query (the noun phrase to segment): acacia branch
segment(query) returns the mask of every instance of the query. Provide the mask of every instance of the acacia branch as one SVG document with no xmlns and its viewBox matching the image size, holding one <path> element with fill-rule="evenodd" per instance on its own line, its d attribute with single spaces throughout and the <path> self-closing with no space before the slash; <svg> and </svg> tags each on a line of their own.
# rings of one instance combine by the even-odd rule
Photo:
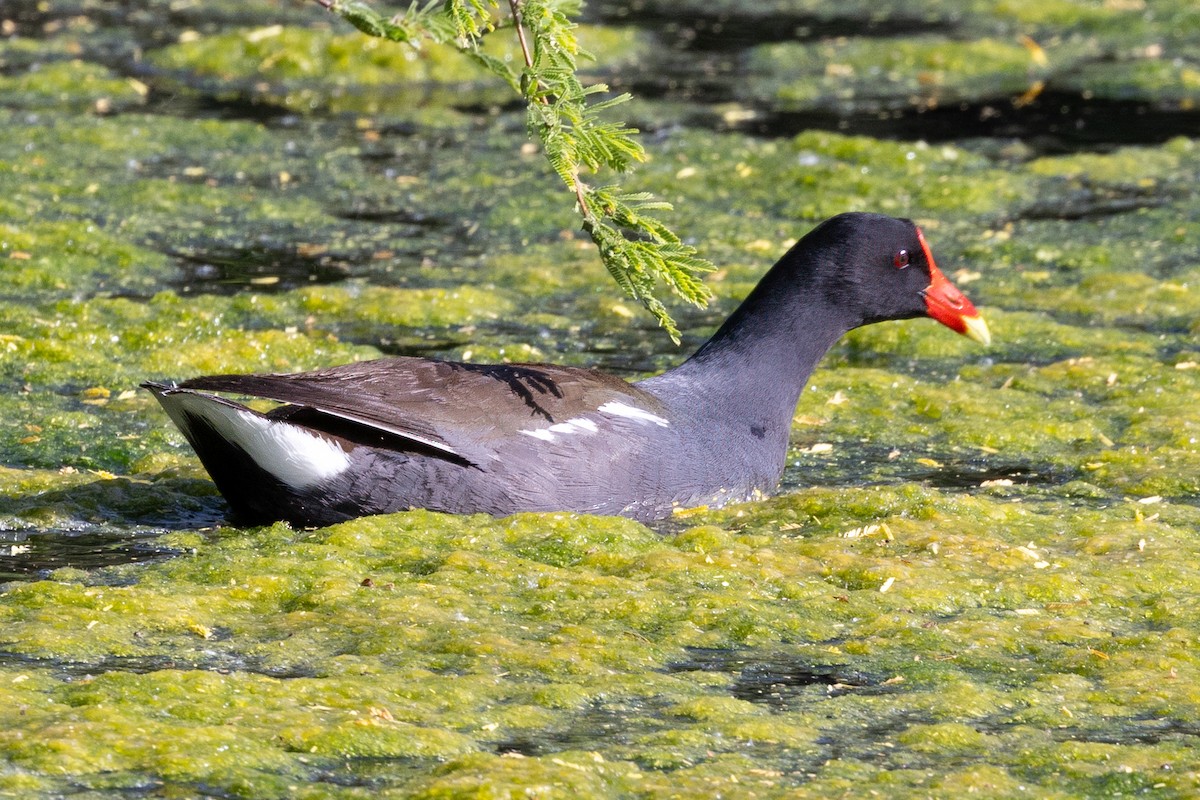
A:
<svg viewBox="0 0 1200 800">
<path fill-rule="evenodd" d="M 578 13 L 577 0 L 507 0 L 524 63 L 520 79 L 507 64 L 479 48 L 484 36 L 496 29 L 492 14 L 500 0 L 446 0 L 420 7 L 415 4 L 404 13 L 387 20 L 363 0 L 314 0 L 366 34 L 417 46 L 422 38 L 453 46 L 487 70 L 500 77 L 526 99 L 528 128 L 540 138 L 546 159 L 574 195 L 584 228 L 593 240 L 609 273 L 626 293 L 641 303 L 677 343 L 680 331 L 655 293 L 660 280 L 677 296 L 703 307 L 712 294 L 699 276 L 713 267 L 661 222 L 644 212 L 670 210 L 670 205 L 643 194 L 624 194 L 616 186 L 594 187 L 580 179 L 581 169 L 625 171 L 646 157 L 631 128 L 602 121 L 598 114 L 630 98 L 625 94 L 592 103 L 586 97 L 609 88 L 599 84 L 584 88 L 576 74 L 579 49 L 568 13 Z"/>
<path fill-rule="evenodd" d="M 510 9 L 513 17 L 514 23 L 525 64 L 528 69 L 532 69 L 533 65 L 532 56 L 527 43 L 520 10 L 521 6 L 520 0 L 509 0 Z"/>
<path fill-rule="evenodd" d="M 534 63 L 527 41 L 521 14 L 522 0 L 508 0 L 523 58 L 527 71 L 532 72 Z M 594 217 L 589 207 L 586 197 L 587 188 L 578 175 L 578 169 L 574 168 L 570 173 L 572 188 L 575 194 L 579 210 L 585 221 L 585 230 L 591 233 L 590 226 Z M 536 93 L 535 97 L 530 98 L 544 105 L 549 105 L 549 100 L 544 94 Z M 533 79 L 539 88 L 545 88 L 534 76 Z"/>
</svg>

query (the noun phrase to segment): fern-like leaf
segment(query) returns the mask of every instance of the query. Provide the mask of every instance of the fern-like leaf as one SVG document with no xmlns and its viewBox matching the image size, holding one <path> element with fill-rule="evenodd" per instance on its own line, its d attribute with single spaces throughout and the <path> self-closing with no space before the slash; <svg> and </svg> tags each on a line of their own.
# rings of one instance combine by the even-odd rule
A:
<svg viewBox="0 0 1200 800">
<path fill-rule="evenodd" d="M 526 101 L 528 130 L 539 139 L 551 168 L 574 195 L 584 226 L 596 245 L 607 270 L 622 291 L 642 304 L 676 343 L 679 339 L 679 330 L 656 293 L 661 286 L 687 302 L 704 305 L 711 295 L 701 276 L 713 267 L 652 214 L 671 210 L 671 205 L 646 193 L 624 193 L 614 186 L 591 187 L 580 178 L 583 171 L 623 173 L 647 157 L 634 128 L 603 117 L 631 97 L 626 93 L 610 96 L 605 84 L 582 85 L 577 73 L 579 59 L 595 59 L 578 45 L 575 22 L 583 4 L 578 0 L 517 0 L 509 4 L 512 20 L 497 19 L 498 0 L 432 0 L 421 8 L 415 2 L 406 13 L 388 20 L 363 0 L 318 0 L 365 34 L 419 46 L 423 40 L 453 45 L 487 72 L 500 77 Z M 528 60 L 520 72 L 480 49 L 482 37 L 502 27 L 528 33 Z"/>
</svg>

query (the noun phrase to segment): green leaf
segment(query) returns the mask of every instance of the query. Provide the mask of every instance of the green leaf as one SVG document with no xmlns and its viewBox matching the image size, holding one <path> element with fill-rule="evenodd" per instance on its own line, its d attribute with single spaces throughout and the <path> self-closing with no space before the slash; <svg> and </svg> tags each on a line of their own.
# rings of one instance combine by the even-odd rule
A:
<svg viewBox="0 0 1200 800">
<path fill-rule="evenodd" d="M 416 38 L 407 26 L 395 23 L 385 18 L 368 5 L 358 0 L 336 0 L 329 6 L 330 10 L 340 15 L 348 22 L 361 31 L 371 36 L 402 42 L 412 43 Z"/>
</svg>

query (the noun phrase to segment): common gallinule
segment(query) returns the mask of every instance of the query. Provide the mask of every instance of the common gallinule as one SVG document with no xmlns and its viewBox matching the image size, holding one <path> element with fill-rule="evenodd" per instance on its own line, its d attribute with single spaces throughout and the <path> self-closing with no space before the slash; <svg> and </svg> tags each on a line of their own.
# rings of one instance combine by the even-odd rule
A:
<svg viewBox="0 0 1200 800">
<path fill-rule="evenodd" d="M 864 324 L 926 315 L 987 345 L 990 333 L 973 305 L 939 270 L 919 229 L 911 221 L 864 213 L 846 213 L 820 224 L 786 253 L 713 336 L 685 363 L 660 375 L 631 384 L 595 370 L 542 364 L 484 365 L 405 357 L 382 359 L 298 374 L 222 375 L 196 378 L 177 384 L 145 383 L 186 437 L 240 521 L 258 523 L 282 519 L 305 527 L 416 507 L 456 513 L 562 510 L 622 515 L 646 521 L 670 515 L 673 509 L 743 500 L 775 486 L 783 470 L 792 417 L 802 389 L 818 361 L 844 332 Z M 265 398 L 284 403 L 264 415 L 207 391 Z"/>
</svg>

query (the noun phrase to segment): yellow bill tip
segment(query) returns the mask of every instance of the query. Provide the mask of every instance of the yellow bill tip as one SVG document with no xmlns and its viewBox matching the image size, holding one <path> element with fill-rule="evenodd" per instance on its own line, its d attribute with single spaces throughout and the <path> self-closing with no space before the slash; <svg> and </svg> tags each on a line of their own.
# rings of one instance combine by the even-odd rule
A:
<svg viewBox="0 0 1200 800">
<path fill-rule="evenodd" d="M 990 345 L 991 339 L 991 335 L 988 327 L 984 319 L 980 316 L 963 316 L 962 321 L 965 326 L 963 334 L 985 346 Z"/>
</svg>

